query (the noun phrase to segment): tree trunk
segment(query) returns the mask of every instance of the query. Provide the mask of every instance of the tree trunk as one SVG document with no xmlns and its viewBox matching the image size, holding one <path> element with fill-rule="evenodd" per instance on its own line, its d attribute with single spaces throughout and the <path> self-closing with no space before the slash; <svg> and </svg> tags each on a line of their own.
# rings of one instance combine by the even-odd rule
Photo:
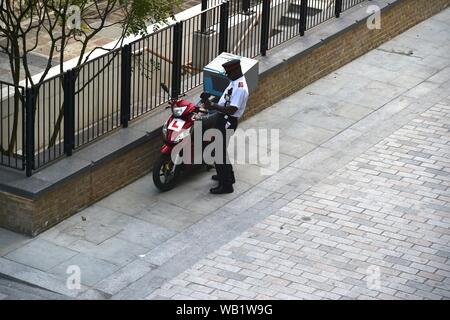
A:
<svg viewBox="0 0 450 320">
<path fill-rule="evenodd" d="M 7 155 L 12 155 L 14 152 L 14 148 L 17 142 L 17 135 L 19 120 L 19 111 L 21 99 L 21 93 L 19 88 L 20 76 L 20 51 L 17 45 L 12 44 L 12 48 L 13 54 L 10 58 L 14 69 L 13 70 L 14 95 L 14 114 L 13 125 L 10 139 L 7 151 Z"/>
</svg>

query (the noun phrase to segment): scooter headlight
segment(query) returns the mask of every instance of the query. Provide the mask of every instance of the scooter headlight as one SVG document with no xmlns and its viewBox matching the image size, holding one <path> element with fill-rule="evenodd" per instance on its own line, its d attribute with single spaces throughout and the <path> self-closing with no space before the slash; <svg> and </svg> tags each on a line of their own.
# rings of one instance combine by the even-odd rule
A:
<svg viewBox="0 0 450 320">
<path fill-rule="evenodd" d="M 181 132 L 174 140 L 175 143 L 178 143 L 179 142 L 190 135 L 191 131 L 192 130 L 185 130 Z"/>
<path fill-rule="evenodd" d="M 173 109 L 173 113 L 174 117 L 180 117 L 186 109 L 188 107 L 174 107 Z"/>
</svg>

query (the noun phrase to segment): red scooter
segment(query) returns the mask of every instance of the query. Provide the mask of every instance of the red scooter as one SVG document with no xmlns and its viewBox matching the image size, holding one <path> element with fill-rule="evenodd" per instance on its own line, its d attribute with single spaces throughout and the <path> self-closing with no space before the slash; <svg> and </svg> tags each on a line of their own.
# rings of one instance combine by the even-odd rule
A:
<svg viewBox="0 0 450 320">
<path fill-rule="evenodd" d="M 175 146 L 181 143 L 189 137 L 192 149 L 193 147 L 193 140 L 191 136 L 193 135 L 195 121 L 202 121 L 202 128 L 206 129 L 212 126 L 215 122 L 214 111 L 209 111 L 201 107 L 201 103 L 195 104 L 178 97 L 170 99 L 168 108 L 171 107 L 172 113 L 162 128 L 162 133 L 164 144 L 160 150 L 161 154 L 155 162 L 153 168 L 153 180 L 156 187 L 162 191 L 167 191 L 173 189 L 177 182 L 181 172 L 192 166 L 194 162 L 192 161 L 188 164 L 177 161 L 174 162 L 172 158 L 172 152 Z M 163 83 L 160 87 L 170 95 L 168 88 Z M 175 155 L 180 158 L 183 155 Z"/>
</svg>

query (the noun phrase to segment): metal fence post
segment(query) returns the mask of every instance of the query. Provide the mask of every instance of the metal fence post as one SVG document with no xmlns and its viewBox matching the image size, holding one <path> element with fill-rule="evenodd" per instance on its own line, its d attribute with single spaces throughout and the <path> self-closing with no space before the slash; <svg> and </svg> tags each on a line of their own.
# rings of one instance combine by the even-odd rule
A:
<svg viewBox="0 0 450 320">
<path fill-rule="evenodd" d="M 299 29 L 300 36 L 304 36 L 307 26 L 307 22 L 308 4 L 308 0 L 301 0 L 300 15 L 300 31 Z"/>
<path fill-rule="evenodd" d="M 128 127 L 128 123 L 130 119 L 130 109 L 131 87 L 131 45 L 124 45 L 121 50 L 121 109 L 120 118 L 122 127 L 126 128 Z"/>
<path fill-rule="evenodd" d="M 341 13 L 342 13 L 342 0 L 335 0 L 335 14 L 336 18 L 339 18 Z"/>
<path fill-rule="evenodd" d="M 229 7 L 229 3 L 228 1 L 221 3 L 220 10 L 220 21 L 219 42 L 219 54 L 228 50 L 228 29 Z"/>
<path fill-rule="evenodd" d="M 34 168 L 35 156 L 34 152 L 35 150 L 35 96 L 35 87 L 31 87 L 26 89 L 25 98 L 26 99 L 25 104 L 26 121 L 25 126 L 25 150 L 26 172 L 26 176 L 30 177 Z"/>
<path fill-rule="evenodd" d="M 248 14 L 250 9 L 250 0 L 242 0 L 242 10 L 244 14 Z"/>
<path fill-rule="evenodd" d="M 180 95 L 181 91 L 181 69 L 182 65 L 181 61 L 182 55 L 183 26 L 183 22 L 179 22 L 174 25 L 173 46 L 173 56 L 172 77 L 172 81 L 171 92 L 172 98 L 176 98 Z"/>
<path fill-rule="evenodd" d="M 207 13 L 206 12 L 201 14 L 201 32 L 204 33 L 206 32 L 207 17 Z M 208 5 L 208 0 L 202 0 L 201 3 L 201 11 L 203 11 L 207 9 Z"/>
<path fill-rule="evenodd" d="M 262 11 L 262 18 L 261 33 L 260 48 L 260 52 L 262 56 L 265 56 L 268 49 L 269 32 L 270 16 L 270 0 L 263 0 Z"/>
<path fill-rule="evenodd" d="M 64 95 L 64 152 L 67 156 L 71 156 L 75 145 L 75 102 L 75 87 L 74 82 L 75 80 L 74 71 L 70 70 L 65 73 L 63 77 Z"/>
</svg>

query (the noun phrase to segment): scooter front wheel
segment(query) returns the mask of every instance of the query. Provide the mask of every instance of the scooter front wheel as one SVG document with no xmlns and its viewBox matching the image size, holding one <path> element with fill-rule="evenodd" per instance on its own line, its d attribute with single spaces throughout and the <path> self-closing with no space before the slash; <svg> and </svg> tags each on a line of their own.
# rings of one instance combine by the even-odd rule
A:
<svg viewBox="0 0 450 320">
<path fill-rule="evenodd" d="M 164 191 L 168 191 L 174 188 L 176 184 L 179 174 L 179 168 L 177 167 L 173 171 L 174 165 L 170 155 L 162 154 L 155 162 L 153 168 L 153 180 L 155 185 L 159 190 Z"/>
</svg>

